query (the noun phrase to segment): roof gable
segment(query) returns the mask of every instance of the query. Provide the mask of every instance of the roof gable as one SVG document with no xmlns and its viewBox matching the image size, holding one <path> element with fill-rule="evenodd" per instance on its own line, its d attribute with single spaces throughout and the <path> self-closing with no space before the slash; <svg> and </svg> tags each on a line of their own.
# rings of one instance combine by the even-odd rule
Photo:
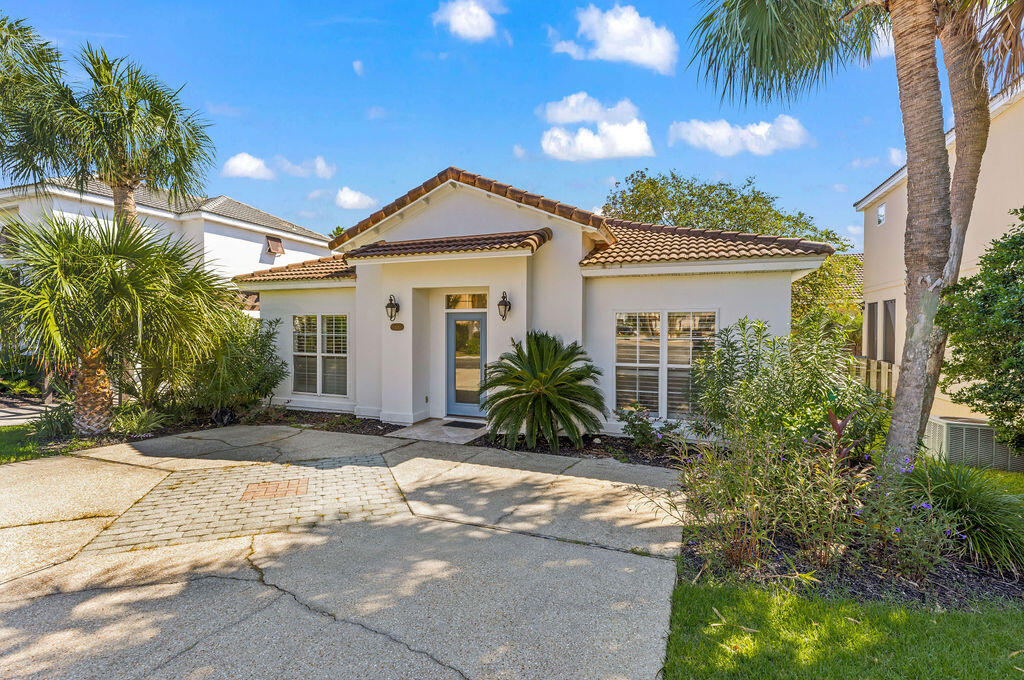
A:
<svg viewBox="0 0 1024 680">
<path fill-rule="evenodd" d="M 447 182 L 456 182 L 562 218 L 600 232 L 605 241 L 614 242 L 614 236 L 605 224 L 605 218 L 590 211 L 585 210 L 459 169 L 453 166 L 445 169 L 348 229 L 328 243 L 332 249 L 337 248 L 359 235 L 373 228 L 396 213 L 423 198 Z"/>
</svg>

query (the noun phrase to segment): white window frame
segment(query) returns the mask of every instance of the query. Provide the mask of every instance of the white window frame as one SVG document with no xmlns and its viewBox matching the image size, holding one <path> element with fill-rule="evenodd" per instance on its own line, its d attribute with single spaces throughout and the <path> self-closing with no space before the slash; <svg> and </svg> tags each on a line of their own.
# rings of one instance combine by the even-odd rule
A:
<svg viewBox="0 0 1024 680">
<path fill-rule="evenodd" d="M 876 210 L 876 226 L 881 226 L 886 222 L 887 214 L 887 203 L 881 203 Z"/>
<path fill-rule="evenodd" d="M 670 313 L 714 313 L 714 334 L 719 331 L 720 312 L 718 308 L 707 308 L 691 307 L 689 308 L 676 308 L 616 309 L 612 311 L 611 323 L 613 328 L 612 339 L 612 395 L 615 408 L 619 408 L 617 397 L 617 371 L 620 367 L 631 368 L 654 367 L 656 364 L 624 363 L 618 361 L 617 344 L 618 314 L 659 314 L 659 360 L 657 364 L 658 372 L 658 412 L 651 411 L 653 416 L 668 419 L 668 369 L 692 369 L 692 348 L 690 364 L 668 364 L 668 319 Z"/>
<path fill-rule="evenodd" d="M 292 337 L 292 394 L 319 396 L 331 398 L 343 398 L 349 396 L 350 388 L 350 366 L 348 361 L 351 332 L 351 319 L 349 313 L 339 314 L 293 314 Z M 323 359 L 342 357 L 346 359 L 346 381 L 344 393 L 327 393 L 323 391 Z M 294 374 L 296 366 L 294 357 L 308 357 L 315 358 L 316 391 L 299 391 L 295 389 Z M 327 352 L 324 340 L 325 317 L 340 317 L 344 318 L 345 329 L 343 339 L 344 353 Z M 295 318 L 313 317 L 315 321 L 315 327 L 312 333 L 315 344 L 315 351 L 298 351 L 295 346 L 295 331 L 294 326 Z"/>
</svg>

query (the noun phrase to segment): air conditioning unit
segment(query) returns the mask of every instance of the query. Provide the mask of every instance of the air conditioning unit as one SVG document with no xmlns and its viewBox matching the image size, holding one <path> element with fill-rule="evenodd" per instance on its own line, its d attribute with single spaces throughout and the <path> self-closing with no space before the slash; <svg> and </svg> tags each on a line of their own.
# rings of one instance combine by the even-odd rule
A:
<svg viewBox="0 0 1024 680">
<path fill-rule="evenodd" d="M 925 448 L 935 457 L 945 459 L 953 463 L 1018 472 L 1024 472 L 1024 456 L 1012 454 L 1005 444 L 996 440 L 994 430 L 983 419 L 930 416 L 924 438 Z"/>
</svg>

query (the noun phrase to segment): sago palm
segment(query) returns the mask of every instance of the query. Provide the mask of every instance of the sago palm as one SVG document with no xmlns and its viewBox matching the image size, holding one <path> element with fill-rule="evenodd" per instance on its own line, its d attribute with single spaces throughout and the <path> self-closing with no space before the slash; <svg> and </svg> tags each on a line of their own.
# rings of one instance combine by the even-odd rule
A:
<svg viewBox="0 0 1024 680">
<path fill-rule="evenodd" d="M 5 142 L 0 150 L 0 168 L 15 181 L 39 182 L 52 175 L 62 175 L 80 190 L 94 177 L 112 188 L 115 212 L 123 219 L 137 218 L 134 190 L 141 185 L 168 190 L 172 201 L 180 202 L 202 192 L 204 176 L 212 161 L 213 145 L 206 131 L 207 125 L 196 112 L 185 108 L 179 97 L 180 91 L 170 88 L 126 58 L 110 58 L 103 49 L 86 44 L 77 60 L 88 81 L 78 88 L 65 82 L 63 68 L 39 70 L 37 77 L 28 80 L 20 98 L 4 111 Z"/>
<path fill-rule="evenodd" d="M 905 240 L 907 331 L 888 445 L 894 458 L 914 455 L 933 399 L 945 345 L 945 333 L 933 322 L 942 291 L 957 279 L 989 126 L 989 87 L 1014 86 L 1024 69 L 1024 48 L 1021 41 L 1024 0 L 954 0 L 945 3 L 922 0 L 705 0 L 706 13 L 692 34 L 696 49 L 693 59 L 724 96 L 743 101 L 789 99 L 818 87 L 839 68 L 871 58 L 873 36 L 892 32 L 907 157 L 908 210 Z M 936 40 L 941 44 L 956 125 L 955 163 L 952 178 L 946 145 Z"/>
<path fill-rule="evenodd" d="M 481 389 L 487 394 L 481 404 L 487 414 L 489 434 L 493 437 L 501 436 L 506 447 L 516 448 L 520 434 L 524 435 L 528 448 L 535 448 L 538 436 L 544 436 L 553 451 L 558 452 L 560 434 L 564 434 L 580 449 L 583 445 L 582 434 L 600 431 L 601 417 L 607 414 L 602 394 L 595 384 L 600 372 L 577 342 L 566 345 L 558 338 L 544 332 L 532 331 L 527 334 L 525 342 L 513 341 L 513 350 L 502 354 L 498 360 L 487 365 Z"/>
<path fill-rule="evenodd" d="M 106 432 L 110 423 L 112 392 L 108 370 L 112 357 L 138 356 L 143 348 L 155 343 L 181 354 L 200 354 L 209 344 L 208 331 L 233 305 L 236 293 L 231 286 L 202 267 L 202 253 L 191 241 L 159 239 L 141 222 L 52 216 L 37 225 L 21 221 L 7 223 L 7 236 L 0 257 L 16 259 L 18 277 L 0 277 L 0 328 L 16 329 L 19 344 L 39 359 L 59 368 L 75 371 L 75 431 L 80 434 Z"/>
</svg>

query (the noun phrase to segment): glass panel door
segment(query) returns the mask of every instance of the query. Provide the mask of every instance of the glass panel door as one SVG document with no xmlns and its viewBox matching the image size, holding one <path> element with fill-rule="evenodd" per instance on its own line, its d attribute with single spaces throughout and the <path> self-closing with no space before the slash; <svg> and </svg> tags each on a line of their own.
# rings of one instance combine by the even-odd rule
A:
<svg viewBox="0 0 1024 680">
<path fill-rule="evenodd" d="M 486 313 L 448 313 L 447 318 L 447 412 L 452 415 L 481 416 L 480 401 L 481 395 L 480 388 L 486 356 Z"/>
</svg>

